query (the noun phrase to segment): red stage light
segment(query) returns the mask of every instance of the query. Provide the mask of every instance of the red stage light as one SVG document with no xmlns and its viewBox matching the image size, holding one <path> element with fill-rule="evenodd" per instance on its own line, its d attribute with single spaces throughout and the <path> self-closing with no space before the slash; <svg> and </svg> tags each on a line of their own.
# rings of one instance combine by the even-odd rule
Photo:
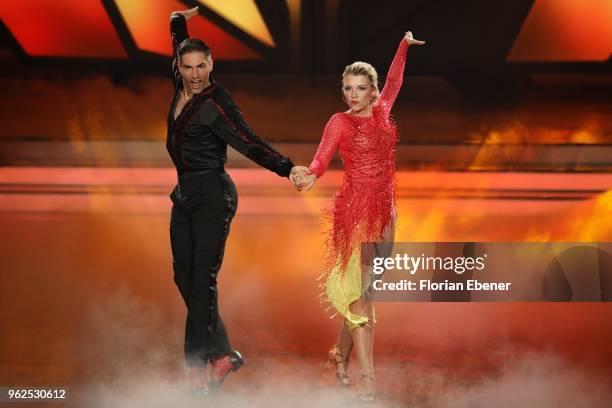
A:
<svg viewBox="0 0 612 408">
<path fill-rule="evenodd" d="M 508 62 L 545 62 L 568 61 L 605 61 L 612 55 L 612 2 L 605 0 L 578 1 L 574 0 L 537 0 L 533 6 L 507 58 Z"/>
<path fill-rule="evenodd" d="M 0 14 L 4 23 L 13 34 L 26 53 L 32 56 L 56 56 L 79 57 L 108 58 L 127 58 L 127 54 L 103 5 L 99 0 L 23 0 L 18 2 L 0 1 Z"/>
</svg>

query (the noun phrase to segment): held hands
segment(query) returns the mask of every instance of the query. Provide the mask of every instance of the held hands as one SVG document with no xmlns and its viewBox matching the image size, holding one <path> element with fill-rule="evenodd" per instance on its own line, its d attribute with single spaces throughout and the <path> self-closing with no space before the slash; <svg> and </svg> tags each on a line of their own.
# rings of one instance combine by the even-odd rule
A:
<svg viewBox="0 0 612 408">
<path fill-rule="evenodd" d="M 425 41 L 421 41 L 417 40 L 414 39 L 412 34 L 410 31 L 406 32 L 406 33 L 404 38 L 409 45 L 424 45 L 425 43 Z"/>
<path fill-rule="evenodd" d="M 185 19 L 187 21 L 194 16 L 198 14 L 198 6 L 188 10 L 180 11 L 175 11 L 171 13 L 171 17 L 174 15 L 182 15 Z"/>
<path fill-rule="evenodd" d="M 307 167 L 301 166 L 294 166 L 289 177 L 295 188 L 300 192 L 304 187 L 306 191 L 310 190 L 314 184 L 316 180 L 316 175 L 310 173 Z"/>
<path fill-rule="evenodd" d="M 310 173 L 302 177 L 301 182 L 295 187 L 300 191 L 305 188 L 305 191 L 309 191 L 313 186 L 315 183 L 317 178 L 315 174 L 310 174 Z"/>
</svg>

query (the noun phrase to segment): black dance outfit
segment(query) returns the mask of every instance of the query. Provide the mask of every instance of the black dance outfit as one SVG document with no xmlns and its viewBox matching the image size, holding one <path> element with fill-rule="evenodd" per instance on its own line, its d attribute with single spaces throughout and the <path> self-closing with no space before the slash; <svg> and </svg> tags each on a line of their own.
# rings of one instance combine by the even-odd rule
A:
<svg viewBox="0 0 612 408">
<path fill-rule="evenodd" d="M 174 96 L 168 115 L 167 149 L 178 172 L 178 182 L 170 196 L 173 202 L 170 231 L 173 258 L 174 280 L 187 306 L 187 317 L 185 335 L 185 355 L 188 366 L 204 366 L 208 360 L 214 360 L 229 354 L 232 350 L 224 324 L 219 314 L 217 288 L 217 278 L 223 259 L 225 243 L 229 232 L 231 222 L 237 208 L 237 193 L 234 183 L 224 169 L 224 165 L 227 160 L 227 144 L 257 163 L 283 177 L 289 176 L 293 163 L 256 135 L 245 122 L 241 112 L 226 89 L 211 78 L 211 85 L 188 101 L 175 121 L 174 115 L 176 105 L 183 87 L 177 52 L 179 44 L 188 37 L 186 21 L 182 15 L 173 15 L 170 25 L 174 55 L 173 69 L 174 79 Z"/>
</svg>

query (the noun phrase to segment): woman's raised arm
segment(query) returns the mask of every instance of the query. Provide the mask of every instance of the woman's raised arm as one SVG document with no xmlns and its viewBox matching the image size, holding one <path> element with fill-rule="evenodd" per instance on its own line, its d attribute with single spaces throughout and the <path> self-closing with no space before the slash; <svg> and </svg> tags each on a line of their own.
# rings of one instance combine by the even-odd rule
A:
<svg viewBox="0 0 612 408">
<path fill-rule="evenodd" d="M 388 117 L 398 94 L 402 86 L 407 50 L 409 45 L 422 45 L 426 42 L 413 39 L 412 32 L 407 32 L 401 42 L 394 57 L 388 72 L 384 87 L 381 93 L 379 102 Z"/>
</svg>

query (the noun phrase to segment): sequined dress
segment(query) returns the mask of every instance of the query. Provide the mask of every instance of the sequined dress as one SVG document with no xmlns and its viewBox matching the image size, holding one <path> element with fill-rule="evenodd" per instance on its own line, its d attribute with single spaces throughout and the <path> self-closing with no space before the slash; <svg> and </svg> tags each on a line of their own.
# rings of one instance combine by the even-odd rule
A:
<svg viewBox="0 0 612 408">
<path fill-rule="evenodd" d="M 360 257 L 360 243 L 380 241 L 384 230 L 390 225 L 395 207 L 395 156 L 398 137 L 395 125 L 390 117 L 390 113 L 402 83 L 408 43 L 402 39 L 388 73 L 385 84 L 379 98 L 372 108 L 372 117 L 360 117 L 344 112 L 334 114 L 327 123 L 315 157 L 309 167 L 310 172 L 321 178 L 334 154 L 338 150 L 345 169 L 342 186 L 333 199 L 324 209 L 324 213 L 331 222 L 331 226 L 326 244 L 326 264 L 323 279 L 325 290 L 324 296 L 347 321 L 351 329 L 367 323 L 368 317 L 354 314 L 349 311 L 349 306 L 363 295 L 370 282 L 370 274 L 362 272 Z"/>
</svg>

